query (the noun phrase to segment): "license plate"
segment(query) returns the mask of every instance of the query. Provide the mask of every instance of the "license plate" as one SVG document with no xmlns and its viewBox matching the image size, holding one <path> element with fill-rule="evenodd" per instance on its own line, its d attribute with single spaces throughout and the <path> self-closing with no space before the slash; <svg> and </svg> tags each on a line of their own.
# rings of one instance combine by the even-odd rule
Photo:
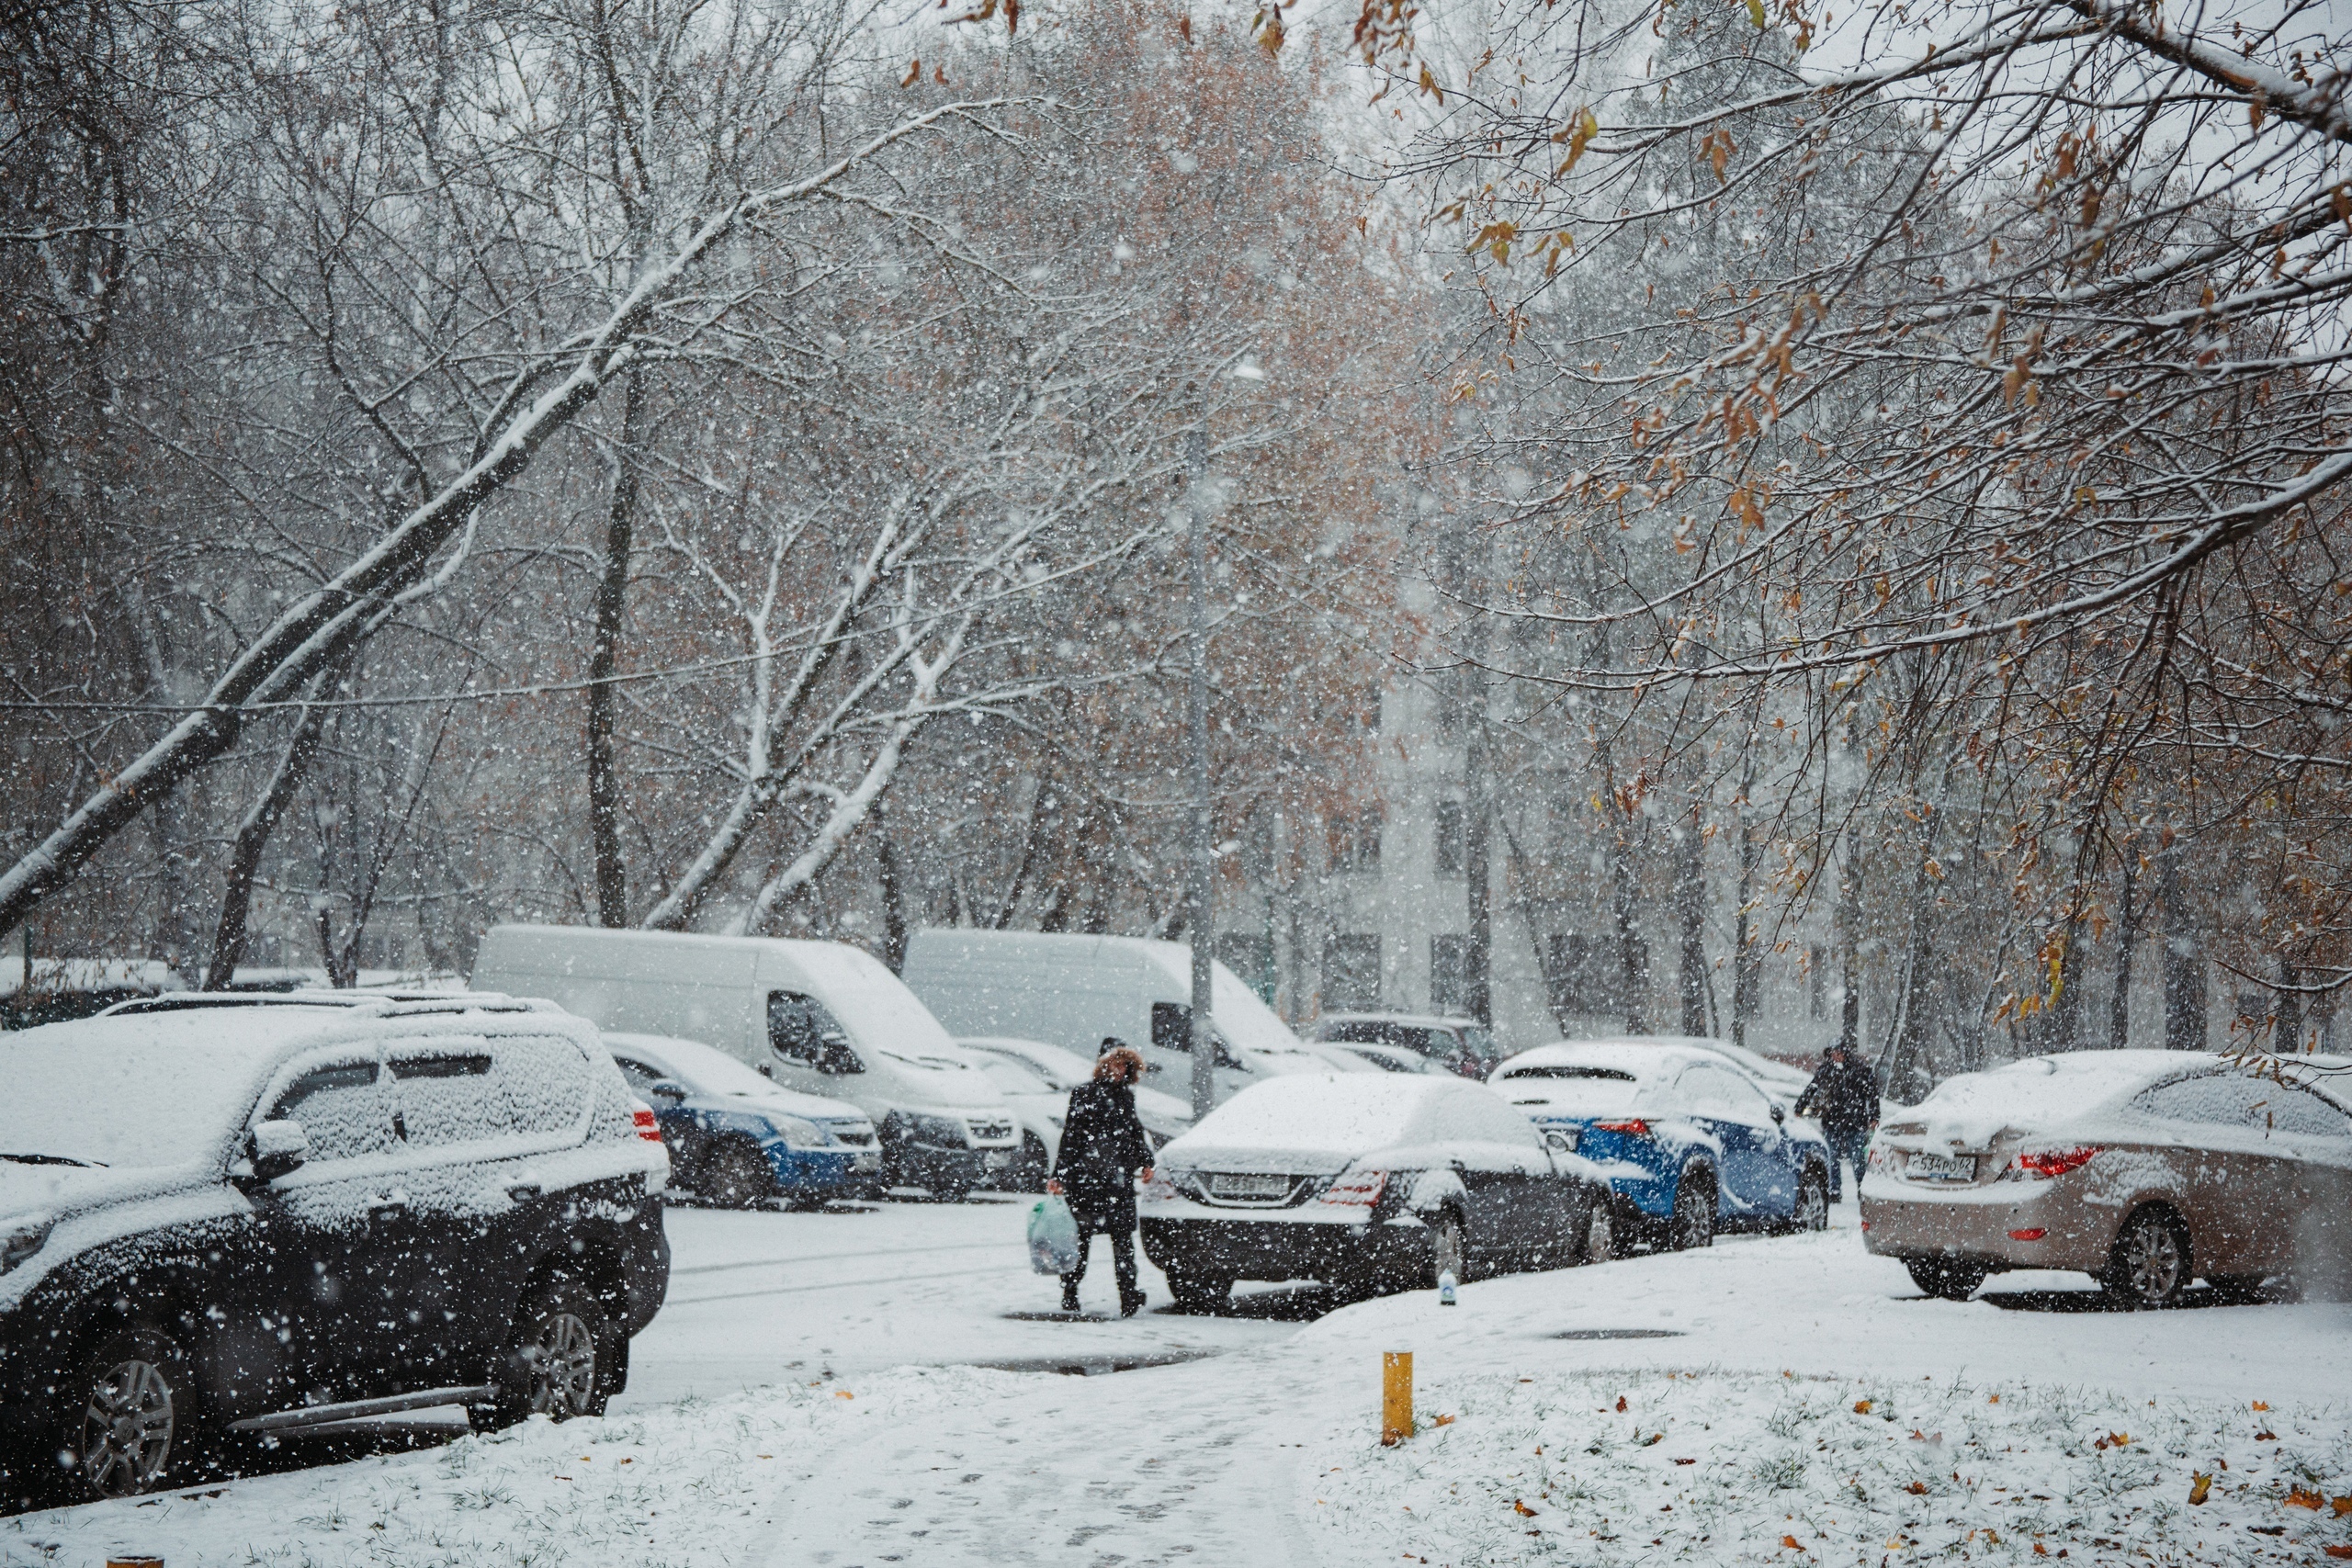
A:
<svg viewBox="0 0 2352 1568">
<path fill-rule="evenodd" d="M 874 1151 L 864 1151 L 855 1155 L 854 1160 L 854 1168 L 862 1172 L 879 1169 L 879 1161 L 878 1153 Z"/>
<path fill-rule="evenodd" d="M 1231 1198 L 1277 1198 L 1286 1194 L 1290 1186 L 1289 1178 L 1278 1175 L 1216 1174 L 1210 1178 L 1210 1191 L 1215 1196 Z"/>
<path fill-rule="evenodd" d="M 1010 1163 L 1011 1156 L 1007 1151 L 991 1151 L 985 1154 L 983 1160 L 984 1168 L 990 1170 L 998 1170 L 1005 1168 Z"/>
<path fill-rule="evenodd" d="M 1911 1179 L 1947 1182 L 1973 1182 L 1977 1164 L 1973 1156 L 1956 1156 L 1921 1151 L 1909 1155 L 1905 1172 Z"/>
</svg>

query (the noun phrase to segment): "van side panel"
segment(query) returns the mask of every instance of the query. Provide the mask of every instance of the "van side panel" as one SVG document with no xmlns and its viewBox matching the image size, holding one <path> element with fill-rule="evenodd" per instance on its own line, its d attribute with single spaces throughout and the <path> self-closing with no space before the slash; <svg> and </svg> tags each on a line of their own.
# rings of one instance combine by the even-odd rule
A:
<svg viewBox="0 0 2352 1568">
<path fill-rule="evenodd" d="M 1092 1059 L 1102 1038 L 1112 1035 L 1138 1045 L 1148 1042 L 1152 1002 L 1182 999 L 1161 984 L 1140 956 L 1105 941 L 991 933 L 987 942 L 956 940 L 972 933 L 944 931 L 918 932 L 910 944 L 903 978 L 953 1035 L 999 1035 L 1040 1040 Z"/>
</svg>

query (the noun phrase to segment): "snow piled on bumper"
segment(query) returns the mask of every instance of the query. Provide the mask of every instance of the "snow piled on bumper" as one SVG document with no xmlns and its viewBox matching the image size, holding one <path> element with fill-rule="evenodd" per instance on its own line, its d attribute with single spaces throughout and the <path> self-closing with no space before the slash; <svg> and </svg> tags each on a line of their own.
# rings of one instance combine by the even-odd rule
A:
<svg viewBox="0 0 2352 1568">
<path fill-rule="evenodd" d="M 1392 1450 L 1377 1447 L 1360 1422 L 1311 1462 L 1302 1506 L 1329 1562 L 1532 1563 L 1873 1563 L 1963 1560 L 1979 1564 L 2145 1561 L 2211 1565 L 2321 1560 L 2323 1546 L 2352 1545 L 2352 1517 L 2288 1503 L 2290 1493 L 2352 1472 L 2352 1426 L 2342 1408 L 2281 1407 L 2275 1412 L 2177 1398 L 2153 1402 L 2050 1385 L 1651 1371 L 1464 1376 L 1420 1390 L 1420 1435 Z M 2213 1476 L 2205 1504 L 2188 1505 L 2196 1474 Z"/>
</svg>

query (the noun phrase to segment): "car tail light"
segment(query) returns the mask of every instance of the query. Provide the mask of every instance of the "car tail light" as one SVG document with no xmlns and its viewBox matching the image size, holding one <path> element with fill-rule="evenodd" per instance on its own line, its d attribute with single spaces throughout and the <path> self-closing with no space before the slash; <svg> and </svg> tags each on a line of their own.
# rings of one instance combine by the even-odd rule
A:
<svg viewBox="0 0 2352 1568">
<path fill-rule="evenodd" d="M 639 1140 L 659 1143 L 663 1141 L 655 1113 L 650 1108 L 640 1102 L 632 1106 L 632 1125 Z"/>
<path fill-rule="evenodd" d="M 1380 1171 L 1356 1171 L 1342 1174 L 1319 1196 L 1318 1202 L 1323 1204 L 1369 1209 L 1376 1205 L 1385 1190 L 1387 1173 Z"/>
<path fill-rule="evenodd" d="M 2047 1234 L 2046 1228 L 2033 1227 L 2034 1228 L 2014 1229 L 2007 1232 L 2008 1237 L 2013 1240 L 2030 1242 L 2043 1239 Z"/>
<path fill-rule="evenodd" d="M 2038 1180 L 2052 1179 L 2081 1168 L 2102 1152 L 2098 1146 L 2079 1146 L 2064 1150 L 2030 1151 L 2018 1154 L 2000 1174 L 2003 1180 Z"/>
<path fill-rule="evenodd" d="M 1651 1130 L 1646 1121 L 1639 1118 L 1617 1121 L 1596 1122 L 1592 1125 L 1597 1130 L 1613 1132 L 1639 1138 L 1648 1138 L 1651 1134 Z"/>
</svg>

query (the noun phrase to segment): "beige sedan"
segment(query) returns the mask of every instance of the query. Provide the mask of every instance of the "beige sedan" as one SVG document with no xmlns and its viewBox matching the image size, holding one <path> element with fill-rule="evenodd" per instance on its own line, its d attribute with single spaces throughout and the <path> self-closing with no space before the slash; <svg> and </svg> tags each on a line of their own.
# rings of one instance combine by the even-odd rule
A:
<svg viewBox="0 0 2352 1568">
<path fill-rule="evenodd" d="M 1963 1301 L 1992 1273 L 2013 1269 L 2082 1270 L 2124 1305 L 2173 1304 L 2195 1277 L 2241 1296 L 2274 1275 L 2332 1287 L 2343 1280 L 2352 1247 L 2352 1079 L 2291 1058 L 2260 1067 L 2206 1054 L 2123 1049 L 2036 1057 L 1947 1080 L 1915 1109 L 1892 1109 L 1871 1143 L 1860 1208 L 1868 1251 L 1903 1259 L 1919 1288 L 1934 1296 Z"/>
</svg>

